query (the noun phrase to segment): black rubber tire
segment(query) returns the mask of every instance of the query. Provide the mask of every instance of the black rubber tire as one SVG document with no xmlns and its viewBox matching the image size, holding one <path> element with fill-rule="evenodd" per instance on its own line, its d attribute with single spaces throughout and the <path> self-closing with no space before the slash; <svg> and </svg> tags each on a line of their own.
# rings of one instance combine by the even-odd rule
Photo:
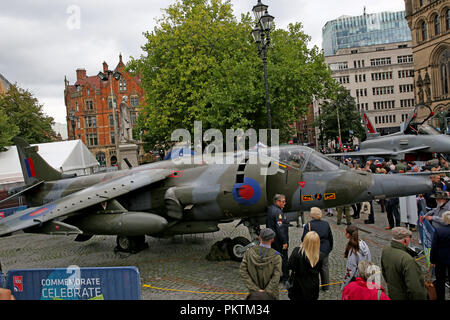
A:
<svg viewBox="0 0 450 320">
<path fill-rule="evenodd" d="M 237 238 L 232 239 L 231 244 L 228 245 L 228 252 L 231 259 L 235 261 L 241 262 L 245 252 L 239 252 L 239 249 L 241 249 L 249 244 L 250 244 L 250 242 L 247 238 L 243 237 L 235 237 Z"/>
<path fill-rule="evenodd" d="M 145 242 L 145 235 L 139 236 L 122 236 L 118 235 L 116 241 L 118 250 L 124 252 L 135 252 L 141 247 L 142 247 Z"/>
</svg>

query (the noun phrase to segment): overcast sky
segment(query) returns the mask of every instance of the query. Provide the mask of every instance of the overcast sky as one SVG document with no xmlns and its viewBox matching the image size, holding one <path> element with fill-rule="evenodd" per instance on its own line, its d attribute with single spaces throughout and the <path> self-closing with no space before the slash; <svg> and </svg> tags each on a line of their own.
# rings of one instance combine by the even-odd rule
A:
<svg viewBox="0 0 450 320">
<path fill-rule="evenodd" d="M 20 87 L 30 90 L 43 106 L 46 114 L 53 116 L 56 122 L 65 123 L 66 114 L 63 95 L 64 89 L 64 75 L 72 85 L 76 79 L 76 68 L 85 68 L 88 75 L 96 75 L 102 68 L 102 62 L 106 61 L 110 67 L 116 67 L 120 52 L 126 64 L 130 56 L 139 57 L 142 53 L 141 46 L 146 42 L 141 32 L 152 31 L 155 25 L 155 19 L 162 16 L 161 8 L 166 8 L 176 0 L 131 0 L 127 1 L 105 0 L 18 0 L 18 1 L 0 1 L 0 73 L 12 83 L 17 83 Z M 269 13 L 274 16 L 278 28 L 286 28 L 289 23 L 302 22 L 305 32 L 312 37 L 310 46 L 315 45 L 321 48 L 321 30 L 325 23 L 342 15 L 361 15 L 365 5 L 367 13 L 404 10 L 404 0 L 262 0 L 264 4 L 269 5 Z M 258 0 L 231 0 L 235 15 L 239 17 L 241 13 L 250 12 Z"/>
</svg>

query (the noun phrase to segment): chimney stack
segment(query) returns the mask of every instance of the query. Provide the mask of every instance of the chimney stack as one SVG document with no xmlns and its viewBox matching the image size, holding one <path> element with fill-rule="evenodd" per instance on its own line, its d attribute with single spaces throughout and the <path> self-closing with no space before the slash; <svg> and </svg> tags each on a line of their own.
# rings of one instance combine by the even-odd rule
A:
<svg viewBox="0 0 450 320">
<path fill-rule="evenodd" d="M 76 72 L 77 77 L 77 81 L 80 80 L 85 79 L 86 77 L 86 70 L 84 69 L 77 69 Z"/>
<path fill-rule="evenodd" d="M 103 72 L 106 73 L 107 73 L 108 69 L 108 65 L 104 60 L 103 65 Z"/>
</svg>

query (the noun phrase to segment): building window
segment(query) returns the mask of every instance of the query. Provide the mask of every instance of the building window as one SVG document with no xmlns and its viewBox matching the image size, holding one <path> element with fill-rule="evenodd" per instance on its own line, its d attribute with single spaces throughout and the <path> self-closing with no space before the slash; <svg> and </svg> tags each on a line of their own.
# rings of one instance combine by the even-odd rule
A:
<svg viewBox="0 0 450 320">
<path fill-rule="evenodd" d="M 94 134 L 87 134 L 87 141 L 89 146 L 94 146 L 98 145 L 98 143 L 97 134 L 96 133 Z"/>
<path fill-rule="evenodd" d="M 79 111 L 79 108 L 77 100 L 75 103 L 75 107 L 76 111 Z"/>
<path fill-rule="evenodd" d="M 112 101 L 113 101 L 110 97 L 108 100 L 108 108 L 111 109 L 112 109 Z M 114 103 L 117 108 L 117 102 L 115 97 L 114 99 Z"/>
<path fill-rule="evenodd" d="M 450 28 L 450 9 L 447 9 L 445 16 L 446 20 L 446 30 L 449 30 Z"/>
<path fill-rule="evenodd" d="M 372 80 L 373 81 L 384 80 L 388 80 L 392 79 L 392 71 L 388 72 L 384 72 L 374 73 L 371 74 Z"/>
<path fill-rule="evenodd" d="M 134 97 L 130 97 L 130 106 L 133 107 L 137 107 L 139 104 L 139 97 L 133 96 Z"/>
<path fill-rule="evenodd" d="M 437 13 L 434 17 L 434 35 L 437 36 L 440 34 L 440 18 L 438 14 Z"/>
<path fill-rule="evenodd" d="M 448 72 L 446 64 L 442 64 L 441 67 L 441 77 L 442 91 L 444 95 L 447 95 L 449 93 L 448 78 Z"/>
<path fill-rule="evenodd" d="M 122 77 L 119 81 L 119 91 L 125 91 L 127 90 L 126 85 L 126 80 L 123 78 Z"/>
<path fill-rule="evenodd" d="M 413 61 L 413 55 L 406 55 L 404 56 L 399 56 L 397 57 L 398 61 L 399 64 L 406 63 L 412 63 Z"/>
<path fill-rule="evenodd" d="M 87 116 L 85 120 L 86 120 L 86 128 L 95 128 L 96 126 L 96 116 Z"/>
<path fill-rule="evenodd" d="M 373 90 L 373 95 L 377 95 L 392 94 L 394 93 L 394 86 L 386 86 L 384 87 L 376 87 L 372 88 Z"/>
<path fill-rule="evenodd" d="M 408 92 L 412 92 L 413 90 L 413 84 L 406 84 L 402 85 L 399 85 L 399 92 L 401 93 Z"/>
<path fill-rule="evenodd" d="M 391 63 L 391 59 L 390 57 L 386 57 L 384 58 L 380 58 L 370 59 L 371 65 L 371 66 L 375 66 L 390 65 Z"/>
<path fill-rule="evenodd" d="M 412 69 L 408 70 L 399 70 L 398 73 L 398 78 L 401 78 L 414 77 L 414 70 Z"/>
<path fill-rule="evenodd" d="M 106 166 L 106 156 L 104 152 L 98 152 L 96 155 L 96 160 L 99 162 L 100 166 Z"/>
<path fill-rule="evenodd" d="M 110 134 L 111 144 L 115 144 L 115 135 L 114 131 L 111 131 Z"/>
<path fill-rule="evenodd" d="M 340 70 L 344 70 L 348 69 L 348 63 L 346 62 L 336 62 L 338 63 L 333 63 L 329 65 L 330 69 L 333 71 Z"/>
<path fill-rule="evenodd" d="M 86 110 L 91 110 L 95 109 L 93 107 L 93 101 L 91 100 L 86 100 L 85 102 Z"/>
<path fill-rule="evenodd" d="M 420 24 L 421 34 L 421 39 L 422 41 L 426 41 L 427 39 L 427 26 L 425 21 L 422 21 L 421 26 Z"/>
</svg>

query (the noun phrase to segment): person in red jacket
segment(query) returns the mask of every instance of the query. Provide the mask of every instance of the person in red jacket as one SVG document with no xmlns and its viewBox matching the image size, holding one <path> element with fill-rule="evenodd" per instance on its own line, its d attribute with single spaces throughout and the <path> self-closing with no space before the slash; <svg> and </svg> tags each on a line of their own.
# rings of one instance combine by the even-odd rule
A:
<svg viewBox="0 0 450 320">
<path fill-rule="evenodd" d="M 380 284 L 372 282 L 373 278 L 377 279 L 381 279 L 381 270 L 375 265 L 371 262 L 366 260 L 361 260 L 358 265 L 358 270 L 359 276 L 353 281 L 344 287 L 342 295 L 342 300 L 390 300 L 390 298 L 386 295 L 385 290 Z"/>
</svg>

